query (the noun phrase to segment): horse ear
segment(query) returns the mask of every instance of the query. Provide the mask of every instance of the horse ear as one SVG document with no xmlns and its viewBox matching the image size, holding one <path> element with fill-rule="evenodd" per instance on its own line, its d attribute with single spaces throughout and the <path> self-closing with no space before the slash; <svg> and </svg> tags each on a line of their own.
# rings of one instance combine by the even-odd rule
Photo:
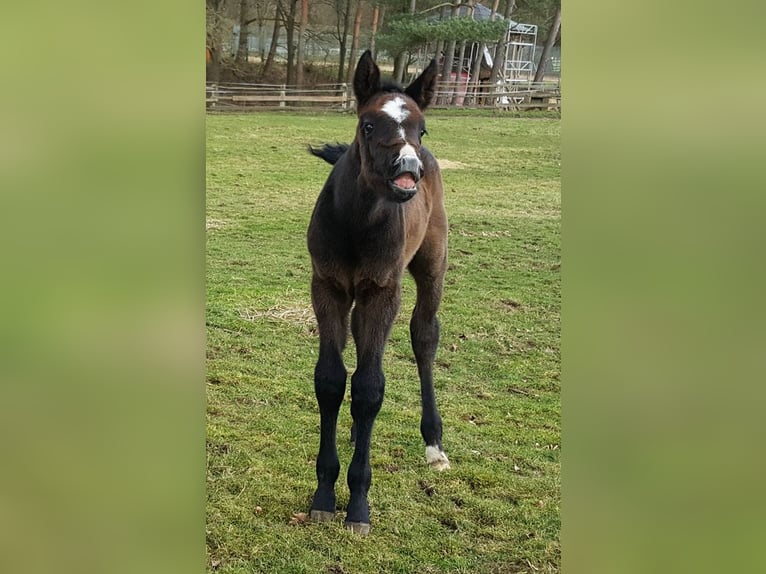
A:
<svg viewBox="0 0 766 574">
<path fill-rule="evenodd" d="M 425 110 L 431 102 L 434 96 L 436 83 L 438 65 L 434 58 L 424 70 L 419 77 L 414 80 L 405 90 L 405 93 L 415 101 L 421 110 Z"/>
<path fill-rule="evenodd" d="M 374 61 L 370 50 L 366 50 L 362 55 L 357 65 L 354 77 L 353 86 L 354 92 L 357 102 L 357 109 L 361 108 L 372 96 L 380 90 L 380 70 Z"/>
</svg>

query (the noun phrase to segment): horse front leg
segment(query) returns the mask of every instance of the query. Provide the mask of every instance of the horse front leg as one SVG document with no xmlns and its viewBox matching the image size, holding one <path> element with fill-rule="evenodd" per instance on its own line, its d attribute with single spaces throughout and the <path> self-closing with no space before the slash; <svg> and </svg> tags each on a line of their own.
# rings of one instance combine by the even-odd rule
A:
<svg viewBox="0 0 766 574">
<path fill-rule="evenodd" d="M 320 340 L 319 357 L 315 367 L 314 378 L 315 392 L 320 412 L 320 444 L 316 462 L 317 488 L 314 495 L 310 513 L 311 520 L 323 522 L 334 519 L 336 507 L 335 486 L 340 470 L 336 442 L 336 431 L 338 412 L 345 393 L 347 372 L 343 363 L 342 353 L 347 337 L 347 322 L 352 298 L 330 282 L 322 281 L 315 277 L 312 282 L 312 302 L 317 320 Z"/>
<path fill-rule="evenodd" d="M 384 398 L 385 383 L 382 362 L 385 345 L 400 303 L 400 286 L 398 282 L 384 287 L 365 282 L 355 288 L 356 304 L 352 313 L 352 331 L 357 349 L 357 367 L 351 379 L 351 410 L 355 431 L 355 441 L 354 452 L 347 476 L 350 497 L 345 524 L 348 529 L 363 535 L 368 534 L 370 529 L 369 507 L 367 498 L 371 482 L 371 472 L 369 454 L 373 425 Z"/>
</svg>

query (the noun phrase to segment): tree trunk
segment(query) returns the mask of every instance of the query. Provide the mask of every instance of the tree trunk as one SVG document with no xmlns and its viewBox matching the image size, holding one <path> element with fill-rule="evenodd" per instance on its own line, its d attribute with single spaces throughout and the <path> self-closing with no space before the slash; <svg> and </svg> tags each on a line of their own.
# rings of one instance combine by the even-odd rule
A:
<svg viewBox="0 0 766 574">
<path fill-rule="evenodd" d="M 340 51 L 339 58 L 339 66 L 336 80 L 338 84 L 343 83 L 346 60 L 346 49 L 348 32 L 350 25 L 351 0 L 346 0 L 345 5 L 345 11 L 343 21 L 343 27 L 342 32 L 339 33 L 339 47 Z"/>
<path fill-rule="evenodd" d="M 243 65 L 247 63 L 248 59 L 248 29 L 247 16 L 248 0 L 240 0 L 239 19 L 239 34 L 237 50 L 235 60 L 236 65 Z"/>
<path fill-rule="evenodd" d="M 260 21 L 258 27 L 259 49 L 259 58 L 261 63 L 263 63 L 265 59 L 266 55 L 265 45 L 266 43 L 266 37 L 265 28 L 262 21 Z"/>
<path fill-rule="evenodd" d="M 295 28 L 297 0 L 287 0 L 288 4 L 285 21 L 285 27 L 287 39 L 287 57 L 286 84 L 291 86 L 295 85 L 296 76 L 295 63 L 296 52 L 295 41 Z"/>
<path fill-rule="evenodd" d="M 438 62 L 443 52 L 445 47 L 445 43 L 443 39 L 437 40 L 435 49 L 434 53 L 434 57 Z M 439 15 L 439 21 L 445 20 L 448 16 L 448 8 L 446 5 L 441 8 Z"/>
<path fill-rule="evenodd" d="M 211 45 L 209 47 L 209 51 L 210 61 L 207 67 L 207 81 L 218 83 L 220 80 L 220 56 L 219 54 L 220 50 L 216 48 L 215 41 L 211 41 Z"/>
<path fill-rule="evenodd" d="M 376 52 L 376 45 L 375 47 L 380 14 L 380 5 L 376 2 L 373 9 L 372 18 L 372 28 L 369 46 L 369 48 L 375 58 Z"/>
<path fill-rule="evenodd" d="M 308 4 L 308 0 L 301 0 L 301 11 L 298 38 L 296 60 L 296 84 L 300 87 L 302 87 L 304 83 L 304 65 L 305 37 L 308 21 L 308 12 L 309 8 Z"/>
<path fill-rule="evenodd" d="M 458 100 L 461 80 L 461 75 L 463 71 L 463 61 L 465 54 L 466 47 L 467 41 L 462 41 L 460 45 L 459 55 L 457 61 L 455 69 L 456 73 L 456 86 L 454 94 L 451 103 L 452 105 L 456 105 Z"/>
<path fill-rule="evenodd" d="M 394 73 L 394 77 L 397 82 L 402 83 L 404 78 L 408 60 L 408 55 L 407 51 L 404 51 L 398 55 L 395 61 Z M 414 15 L 416 11 L 416 0 L 410 0 L 410 5 L 409 14 Z"/>
<path fill-rule="evenodd" d="M 269 52 L 263 68 L 262 75 L 268 75 L 273 65 L 275 57 L 279 37 L 281 16 L 281 8 L 278 2 L 275 8 L 274 24 Z"/>
<path fill-rule="evenodd" d="M 207 80 L 216 83 L 220 81 L 221 69 L 221 61 L 223 29 L 223 23 L 225 6 L 223 0 L 206 0 L 206 7 L 207 13 L 206 18 L 209 18 L 209 27 L 207 37 L 207 42 L 209 49 L 210 62 L 208 64 L 206 72 Z"/>
<path fill-rule="evenodd" d="M 357 0 L 352 37 L 352 41 L 347 69 L 345 83 L 350 83 L 354 69 L 357 50 L 358 50 L 359 38 L 361 24 L 363 3 L 362 0 Z"/>
<path fill-rule="evenodd" d="M 557 8 L 551 28 L 549 32 L 547 40 L 544 46 L 533 81 L 533 83 L 537 83 L 543 80 L 550 52 L 557 38 L 561 22 L 561 4 Z"/>
<path fill-rule="evenodd" d="M 484 55 L 484 51 L 487 47 L 486 42 L 481 42 L 478 46 L 478 52 L 476 60 L 474 62 L 472 75 L 473 93 L 473 102 L 478 104 L 479 100 L 480 86 L 481 65 Z M 490 21 L 496 21 L 496 15 L 499 5 L 499 0 L 494 0 L 491 10 Z"/>
<path fill-rule="evenodd" d="M 457 105 L 459 96 L 460 86 L 462 82 L 461 75 L 463 73 L 465 53 L 467 46 L 467 41 L 463 40 L 460 45 L 459 55 L 457 60 L 456 69 L 456 87 L 454 95 L 452 99 L 452 105 Z M 473 19 L 474 11 L 474 0 L 467 0 L 468 16 Z"/>
<path fill-rule="evenodd" d="M 507 48 L 510 39 L 507 29 L 504 36 L 496 45 L 492 71 L 490 77 L 490 83 L 494 84 L 501 78 L 505 78 L 505 64 Z M 504 13 L 503 15 L 505 20 L 510 20 L 515 4 L 515 0 L 507 0 Z"/>
<path fill-rule="evenodd" d="M 453 39 L 448 41 L 444 54 L 444 59 L 442 69 L 442 85 L 445 86 L 451 82 L 451 73 L 453 68 L 456 40 Z M 450 18 L 456 18 L 459 13 L 460 4 L 458 3 L 453 6 Z M 450 94 L 444 94 L 441 99 L 442 104 L 447 103 L 450 99 Z"/>
<path fill-rule="evenodd" d="M 471 101 L 475 103 L 478 101 L 479 86 L 481 69 L 481 65 L 483 57 L 483 54 L 486 44 L 483 42 L 476 44 L 477 52 L 475 58 L 472 62 L 472 69 L 470 74 L 471 90 Z"/>
</svg>

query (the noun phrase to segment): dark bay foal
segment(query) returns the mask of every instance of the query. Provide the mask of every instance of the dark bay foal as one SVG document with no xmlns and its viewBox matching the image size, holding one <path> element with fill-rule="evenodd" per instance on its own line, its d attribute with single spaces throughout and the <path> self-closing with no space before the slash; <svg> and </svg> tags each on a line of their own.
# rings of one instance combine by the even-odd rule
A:
<svg viewBox="0 0 766 574">
<path fill-rule="evenodd" d="M 313 264 L 312 301 L 320 337 L 319 357 L 315 370 L 315 391 L 321 415 L 321 440 L 316 465 L 318 487 L 314 495 L 310 517 L 317 521 L 333 520 L 336 508 L 335 485 L 340 469 L 336 445 L 337 415 L 345 393 L 347 373 L 341 356 L 347 340 L 348 317 L 351 310 L 351 329 L 357 349 L 357 367 L 351 379 L 352 440 L 356 443 L 347 478 L 350 494 L 345 525 L 359 534 L 369 533 L 370 521 L 367 496 L 371 481 L 369 450 L 373 424 L 383 402 L 385 382 L 382 366 L 385 345 L 400 305 L 402 275 L 407 268 L 417 284 L 417 300 L 410 323 L 410 333 L 420 379 L 422 407 L 421 433 L 426 445 L 426 460 L 436 471 L 450 468 L 442 446 L 442 423 L 434 398 L 432 367 L 439 338 L 439 323 L 436 315 L 442 295 L 443 279 L 447 264 L 447 225 L 441 176 L 436 160 L 420 141 L 426 131 L 423 113 L 432 99 L 438 69 L 434 60 L 407 89 L 381 82 L 379 69 L 367 50 L 358 62 L 353 85 L 359 119 L 355 138 L 350 145 L 326 145 L 311 152 L 335 165 L 316 203 L 308 231 L 308 247 Z"/>
</svg>

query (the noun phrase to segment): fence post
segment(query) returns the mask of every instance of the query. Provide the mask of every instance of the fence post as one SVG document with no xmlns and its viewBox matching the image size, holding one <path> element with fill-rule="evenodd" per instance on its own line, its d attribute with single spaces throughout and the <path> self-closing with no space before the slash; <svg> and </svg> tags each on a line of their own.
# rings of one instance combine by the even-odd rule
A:
<svg viewBox="0 0 766 574">
<path fill-rule="evenodd" d="M 206 89 L 206 100 L 210 100 L 208 105 L 205 107 L 215 108 L 217 100 L 218 94 L 218 83 L 213 83 L 208 87 Z"/>
<path fill-rule="evenodd" d="M 280 98 L 285 98 L 286 94 L 285 92 L 286 86 L 285 84 L 281 84 L 280 88 Z M 279 107 L 285 107 L 286 103 L 284 99 L 281 99 L 279 103 Z"/>
<path fill-rule="evenodd" d="M 341 84 L 342 92 L 342 96 L 341 105 L 343 110 L 347 109 L 348 102 L 347 85 L 348 84 L 345 83 Z"/>
</svg>

